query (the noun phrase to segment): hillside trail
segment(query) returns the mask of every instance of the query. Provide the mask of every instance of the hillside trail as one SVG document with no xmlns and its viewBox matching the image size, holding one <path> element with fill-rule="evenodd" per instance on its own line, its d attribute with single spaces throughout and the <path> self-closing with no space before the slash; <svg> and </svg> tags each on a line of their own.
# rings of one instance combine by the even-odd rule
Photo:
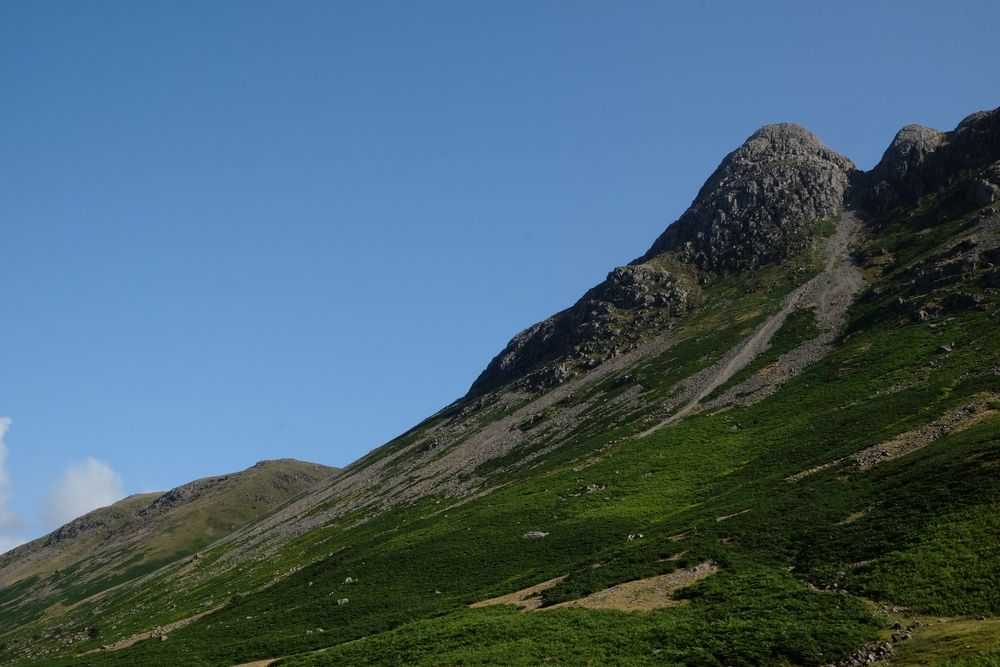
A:
<svg viewBox="0 0 1000 667">
<path fill-rule="evenodd" d="M 852 298 L 864 284 L 861 272 L 851 258 L 851 251 L 856 245 L 862 226 L 861 221 L 853 211 L 845 211 L 840 218 L 835 232 L 821 243 L 820 251 L 826 259 L 823 271 L 786 296 L 780 309 L 763 323 L 749 336 L 727 352 L 719 361 L 686 379 L 681 392 L 682 406 L 665 419 L 636 435 L 633 439 L 642 438 L 681 419 L 700 405 L 702 400 L 725 383 L 767 349 L 771 340 L 790 314 L 799 309 L 814 305 L 816 309 L 816 323 L 826 334 L 839 327 Z"/>
</svg>

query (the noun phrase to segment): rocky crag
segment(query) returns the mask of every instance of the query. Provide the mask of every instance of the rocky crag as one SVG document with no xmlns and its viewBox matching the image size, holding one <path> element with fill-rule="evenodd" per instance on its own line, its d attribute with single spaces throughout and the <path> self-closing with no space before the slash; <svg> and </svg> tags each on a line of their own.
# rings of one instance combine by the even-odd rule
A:
<svg viewBox="0 0 1000 667">
<path fill-rule="evenodd" d="M 957 181 L 966 181 L 968 199 L 981 207 L 1000 199 L 1000 110 L 972 113 L 950 133 L 910 124 L 899 131 L 877 166 L 867 173 L 859 171 L 850 159 L 829 149 L 810 131 L 793 123 L 763 126 L 721 162 L 685 213 L 659 237 L 645 254 L 626 266 L 613 269 L 606 280 L 586 293 L 575 305 L 517 334 L 473 383 L 467 396 L 475 397 L 517 379 L 521 388 L 538 389 L 559 385 L 575 373 L 592 368 L 625 349 L 635 349 L 639 338 L 635 325 L 669 327 L 692 308 L 692 295 L 713 277 L 786 260 L 801 254 L 817 244 L 817 225 L 838 217 L 847 207 L 857 207 L 862 214 L 881 215 Z"/>
<path fill-rule="evenodd" d="M 919 125 L 908 125 L 899 131 L 876 167 L 864 175 L 863 185 L 856 194 L 856 199 L 877 215 L 885 214 L 901 206 L 911 204 L 920 197 L 961 179 L 968 181 L 968 198 L 975 204 L 985 206 L 1000 199 L 1000 113 L 995 110 L 974 113 L 967 117 L 952 132 L 942 132 Z"/>
</svg>

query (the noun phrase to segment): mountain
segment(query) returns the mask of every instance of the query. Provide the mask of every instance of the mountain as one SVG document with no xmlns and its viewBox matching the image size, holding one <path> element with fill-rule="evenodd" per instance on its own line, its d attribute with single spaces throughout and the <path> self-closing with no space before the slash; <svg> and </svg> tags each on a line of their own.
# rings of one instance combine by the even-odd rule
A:
<svg viewBox="0 0 1000 667">
<path fill-rule="evenodd" d="M 574 366 L 593 366 L 614 347 L 601 341 L 621 342 L 633 314 L 657 305 L 658 326 L 687 314 L 707 272 L 721 274 L 750 269 L 802 254 L 813 245 L 818 221 L 836 218 L 844 208 L 845 193 L 852 177 L 859 173 L 850 160 L 828 149 L 807 129 L 791 124 L 764 126 L 724 160 L 700 191 L 690 208 L 656 240 L 647 252 L 628 266 L 617 268 L 570 309 L 519 333 L 473 384 L 470 395 L 493 389 L 514 378 L 526 376 L 538 363 L 552 359 L 580 359 Z M 557 380 L 568 372 L 564 365 L 537 381 Z M 625 336 L 633 342 L 641 336 Z"/>
<path fill-rule="evenodd" d="M 864 173 L 801 126 L 765 126 L 724 159 L 685 212 L 637 260 L 616 269 L 572 306 L 515 336 L 460 399 L 375 451 L 239 526 L 217 534 L 150 569 L 93 595 L 51 595 L 26 546 L 0 563 L 0 659 L 9 664 L 70 665 L 331 665 L 559 664 L 718 665 L 1000 664 L 1000 109 L 971 115 L 950 133 L 910 125 L 895 136 L 877 167 Z M 127 522 L 150 499 L 138 497 L 92 524 Z M 82 583 L 103 565 L 94 558 L 68 574 Z M 122 572 L 132 555 L 110 549 L 119 563 L 106 571 Z M 83 545 L 84 530 L 71 529 L 65 542 Z"/>
<path fill-rule="evenodd" d="M 290 460 L 263 461 L 242 472 L 197 480 L 166 492 L 134 495 L 76 519 L 45 536 L 0 556 L 0 608 L 3 612 L 1 624 L 8 628 L 38 613 L 55 614 L 84 600 L 98 599 L 106 592 L 165 566 L 196 555 L 199 549 L 239 528 L 255 522 L 312 485 L 335 474 L 338 469 Z"/>
</svg>

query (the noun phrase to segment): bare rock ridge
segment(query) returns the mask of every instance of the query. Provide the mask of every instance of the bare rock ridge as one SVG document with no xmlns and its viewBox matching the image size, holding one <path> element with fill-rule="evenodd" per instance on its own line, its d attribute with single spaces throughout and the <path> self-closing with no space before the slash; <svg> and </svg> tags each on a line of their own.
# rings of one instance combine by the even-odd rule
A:
<svg viewBox="0 0 1000 667">
<path fill-rule="evenodd" d="M 953 131 L 945 133 L 918 125 L 908 125 L 898 132 L 877 166 L 865 175 L 864 184 L 855 197 L 860 204 L 876 215 L 884 214 L 900 206 L 912 203 L 922 196 L 964 178 L 972 177 L 969 186 L 970 199 L 978 205 L 986 205 L 1000 199 L 1000 117 L 1000 109 L 974 113 L 964 119 Z"/>
<path fill-rule="evenodd" d="M 792 124 L 777 124 L 763 127 L 727 156 L 701 189 L 691 207 L 660 236 L 639 262 L 646 261 L 666 252 L 676 252 L 680 258 L 702 270 L 717 273 L 733 272 L 780 260 L 804 250 L 812 241 L 811 225 L 818 220 L 836 217 L 844 207 L 844 196 L 853 177 L 860 173 L 849 159 L 829 149 L 806 128 Z"/>
<path fill-rule="evenodd" d="M 668 328 L 692 308 L 691 296 L 710 276 L 752 269 L 788 259 L 814 247 L 818 222 L 838 217 L 849 205 L 879 216 L 948 184 L 968 180 L 968 199 L 979 207 L 1000 200 L 1000 109 L 972 114 L 948 134 L 913 124 L 901 129 L 874 170 L 863 173 L 847 158 L 828 148 L 806 128 L 787 123 L 764 126 L 726 157 L 704 185 L 687 211 L 664 231 L 645 254 L 628 265 L 614 269 L 603 282 L 590 290 L 573 306 L 517 334 L 473 383 L 465 399 L 475 398 L 516 380 L 522 388 L 537 389 L 561 384 L 578 369 L 587 369 L 637 344 L 641 326 Z"/>
<path fill-rule="evenodd" d="M 517 334 L 479 377 L 470 391 L 470 395 L 485 393 L 517 377 L 523 377 L 530 387 L 543 388 L 558 385 L 571 373 L 564 364 L 531 373 L 540 365 L 561 357 L 576 359 L 585 367 L 596 366 L 601 358 L 618 353 L 617 346 L 607 346 L 604 342 L 614 339 L 623 344 L 635 343 L 638 339 L 637 334 L 628 331 L 621 315 L 622 311 L 638 312 L 637 321 L 643 323 L 645 317 L 655 318 L 666 326 L 688 310 L 688 290 L 682 282 L 665 270 L 650 265 L 631 265 L 614 269 L 603 282 L 590 290 L 573 306 Z"/>
<path fill-rule="evenodd" d="M 779 260 L 800 252 L 812 243 L 815 221 L 836 216 L 842 210 L 845 193 L 856 170 L 851 161 L 827 148 L 809 131 L 792 123 L 764 126 L 726 158 L 701 189 L 691 207 L 658 239 L 644 256 L 611 272 L 605 281 L 588 291 L 574 306 L 516 335 L 473 384 L 469 395 L 485 393 L 516 378 L 525 378 L 529 388 L 559 384 L 570 372 L 564 364 L 537 371 L 539 366 L 565 358 L 589 367 L 635 343 L 635 324 L 667 326 L 690 310 L 689 296 L 701 273 L 727 273 Z"/>
<path fill-rule="evenodd" d="M 867 193 L 869 207 L 877 211 L 888 211 L 899 204 L 904 191 L 908 191 L 909 196 L 928 189 L 931 185 L 924 174 L 926 159 L 947 141 L 945 133 L 919 125 L 907 125 L 899 131 L 879 162 L 869 175 L 874 184 Z"/>
</svg>

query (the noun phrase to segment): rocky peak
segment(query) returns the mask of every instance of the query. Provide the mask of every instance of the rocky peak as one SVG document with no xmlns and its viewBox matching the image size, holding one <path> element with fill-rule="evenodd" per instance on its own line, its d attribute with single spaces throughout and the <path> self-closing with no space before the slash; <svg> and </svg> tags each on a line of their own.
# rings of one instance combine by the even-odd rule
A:
<svg viewBox="0 0 1000 667">
<path fill-rule="evenodd" d="M 902 179 L 909 173 L 918 169 L 926 161 L 927 157 L 940 147 L 946 141 L 947 137 L 945 133 L 920 125 L 912 124 L 904 127 L 897 133 L 877 166 L 873 169 L 872 174 L 881 179 Z"/>
<path fill-rule="evenodd" d="M 867 187 L 860 198 L 861 204 L 877 214 L 883 214 L 899 206 L 911 203 L 920 197 L 957 181 L 967 172 L 990 168 L 1000 157 L 1000 109 L 970 114 L 953 131 L 946 133 L 918 125 L 908 125 L 898 132 L 876 167 L 866 175 Z M 976 193 L 984 191 L 979 187 Z"/>
<path fill-rule="evenodd" d="M 945 133 L 920 125 L 912 124 L 904 127 L 897 133 L 878 164 L 867 176 L 869 187 L 865 192 L 864 205 L 878 214 L 891 210 L 905 200 L 909 200 L 930 189 L 933 183 L 942 177 L 936 170 L 927 166 L 928 160 L 948 140 Z"/>
<path fill-rule="evenodd" d="M 725 158 L 700 191 L 690 209 L 660 237 L 646 255 L 626 266 L 613 269 L 604 281 L 587 292 L 574 306 L 516 335 L 473 384 L 469 396 L 478 395 L 515 380 L 532 389 L 558 384 L 571 377 L 574 369 L 587 369 L 637 343 L 636 322 L 663 328 L 689 311 L 691 285 L 662 267 L 679 261 L 700 270 L 721 273 L 737 271 L 793 256 L 813 243 L 816 220 L 835 217 L 843 208 L 845 191 L 855 170 L 853 162 L 824 146 L 810 131 L 799 125 L 783 123 L 763 127 Z M 650 261 L 666 253 L 675 255 L 671 261 Z"/>
<path fill-rule="evenodd" d="M 810 131 L 799 125 L 783 123 L 763 127 L 727 156 L 701 189 L 690 208 L 659 237 L 640 262 L 670 251 L 702 270 L 720 273 L 728 273 L 783 259 L 800 251 L 812 242 L 812 224 L 818 220 L 837 216 L 843 208 L 845 194 L 852 179 L 858 172 L 849 159 L 829 149 Z"/>
<path fill-rule="evenodd" d="M 472 385 L 469 396 L 479 395 L 514 381 L 523 388 L 542 388 L 560 383 L 637 343 L 637 322 L 653 328 L 668 327 L 691 308 L 692 281 L 711 273 L 732 273 L 784 260 L 802 253 L 815 242 L 816 221 L 838 217 L 849 199 L 879 214 L 966 174 L 969 181 L 969 199 L 981 206 L 1000 199 L 1000 110 L 969 115 L 953 132 L 947 133 L 912 124 L 899 131 L 877 167 L 865 175 L 850 160 L 825 146 L 812 132 L 799 125 L 785 123 L 763 126 L 721 162 L 685 213 L 668 228 L 642 257 L 609 273 L 607 279 L 586 293 L 574 306 L 517 334 Z M 683 279 L 663 267 L 679 267 Z"/>
<path fill-rule="evenodd" d="M 854 165 L 849 159 L 829 149 L 809 129 L 794 123 L 778 123 L 763 126 L 747 139 L 741 146 L 728 156 L 722 165 L 729 166 L 736 165 L 749 160 L 765 161 L 783 157 L 794 156 L 805 158 L 821 157 L 821 159 L 837 163 L 844 169 L 853 169 Z"/>
</svg>

